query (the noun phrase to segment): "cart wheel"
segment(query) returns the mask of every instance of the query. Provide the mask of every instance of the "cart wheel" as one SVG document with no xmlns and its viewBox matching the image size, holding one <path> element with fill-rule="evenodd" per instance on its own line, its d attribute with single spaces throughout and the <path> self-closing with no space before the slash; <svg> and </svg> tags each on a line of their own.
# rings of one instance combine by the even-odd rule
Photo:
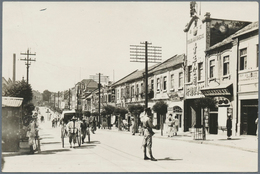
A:
<svg viewBox="0 0 260 174">
<path fill-rule="evenodd" d="M 61 138 L 62 144 L 62 148 L 64 148 L 64 130 L 62 126 L 61 131 Z"/>
<path fill-rule="evenodd" d="M 77 140 L 79 148 L 81 145 L 81 139 L 82 139 L 81 135 L 81 131 L 78 131 Z"/>
<path fill-rule="evenodd" d="M 90 133 L 88 131 L 88 143 L 90 143 Z"/>
</svg>

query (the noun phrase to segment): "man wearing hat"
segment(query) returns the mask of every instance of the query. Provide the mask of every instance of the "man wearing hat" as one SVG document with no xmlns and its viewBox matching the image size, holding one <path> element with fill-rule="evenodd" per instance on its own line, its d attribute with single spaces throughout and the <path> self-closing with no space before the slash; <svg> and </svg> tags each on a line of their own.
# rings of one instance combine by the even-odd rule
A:
<svg viewBox="0 0 260 174">
<path fill-rule="evenodd" d="M 148 118 L 143 120 L 144 134 L 143 148 L 144 152 L 144 160 L 149 160 L 149 159 L 153 161 L 158 161 L 153 157 L 152 152 L 152 137 L 154 134 L 153 130 L 151 129 L 155 127 L 152 122 L 152 115 L 150 107 L 145 109 L 146 115 Z M 150 158 L 147 157 L 146 152 L 146 146 L 148 149 L 148 153 L 149 151 Z"/>
<path fill-rule="evenodd" d="M 81 127 L 82 139 L 82 143 L 83 145 L 87 132 L 88 125 L 86 116 L 84 116 L 80 125 Z"/>
<path fill-rule="evenodd" d="M 230 138 L 232 134 L 232 125 L 231 114 L 228 114 L 228 117 L 226 125 L 227 131 L 227 139 L 229 140 L 232 138 Z"/>
<path fill-rule="evenodd" d="M 73 141 L 73 148 L 75 147 L 76 139 L 76 135 L 78 130 L 77 129 L 75 125 L 75 122 L 77 119 L 74 115 L 71 120 L 67 125 L 67 129 L 69 133 L 69 138 L 70 148 L 72 148 L 72 139 Z"/>
</svg>

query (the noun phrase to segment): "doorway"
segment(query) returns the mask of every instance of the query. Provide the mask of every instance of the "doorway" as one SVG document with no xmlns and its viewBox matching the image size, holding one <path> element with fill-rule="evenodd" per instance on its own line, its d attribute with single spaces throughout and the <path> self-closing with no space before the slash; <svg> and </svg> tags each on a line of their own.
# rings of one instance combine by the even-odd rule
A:
<svg viewBox="0 0 260 174">
<path fill-rule="evenodd" d="M 218 134 L 218 114 L 216 113 L 210 113 L 209 116 L 209 133 L 212 134 Z"/>
<path fill-rule="evenodd" d="M 243 135 L 256 135 L 257 126 L 255 123 L 256 120 L 258 116 L 258 100 L 243 100 L 245 101 L 241 101 L 241 129 L 240 134 Z"/>
</svg>

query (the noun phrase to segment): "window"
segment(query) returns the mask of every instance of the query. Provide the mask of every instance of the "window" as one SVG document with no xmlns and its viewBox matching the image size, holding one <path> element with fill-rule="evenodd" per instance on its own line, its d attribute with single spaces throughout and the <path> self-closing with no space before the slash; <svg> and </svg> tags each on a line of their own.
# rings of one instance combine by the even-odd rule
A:
<svg viewBox="0 0 260 174">
<path fill-rule="evenodd" d="M 139 87 L 137 83 L 136 88 L 136 94 L 139 94 Z"/>
<path fill-rule="evenodd" d="M 198 63 L 198 81 L 202 80 L 203 67 L 203 63 L 201 62 L 202 63 Z"/>
<path fill-rule="evenodd" d="M 121 88 L 121 99 L 124 95 L 124 90 L 125 89 Z"/>
<path fill-rule="evenodd" d="M 225 75 L 229 74 L 229 56 L 225 56 L 223 59 L 223 75 Z"/>
<path fill-rule="evenodd" d="M 183 87 L 183 73 L 181 71 L 179 74 L 179 88 Z"/>
<path fill-rule="evenodd" d="M 191 82 L 192 68 L 192 66 L 188 66 L 188 82 Z"/>
<path fill-rule="evenodd" d="M 131 96 L 133 99 L 134 95 L 134 86 L 132 86 L 131 89 Z"/>
<path fill-rule="evenodd" d="M 160 91 L 160 80 L 161 79 L 157 78 L 157 91 Z"/>
<path fill-rule="evenodd" d="M 163 79 L 163 90 L 166 90 L 167 88 L 167 79 L 166 75 Z"/>
<path fill-rule="evenodd" d="M 154 80 L 151 80 L 151 90 L 155 89 L 154 88 Z"/>
<path fill-rule="evenodd" d="M 141 83 L 141 89 L 140 90 L 142 94 L 145 90 L 143 86 L 143 83 Z"/>
<path fill-rule="evenodd" d="M 247 48 L 243 48 L 245 49 L 241 49 L 240 52 L 240 70 L 244 70 L 247 69 Z"/>
<path fill-rule="evenodd" d="M 214 77 L 215 65 L 215 60 L 211 60 L 210 63 L 210 78 L 213 78 Z"/>
<path fill-rule="evenodd" d="M 256 61 L 256 67 L 258 67 L 259 61 L 259 45 L 257 43 L 256 47 L 257 46 L 256 50 L 257 48 L 257 61 L 256 59 L 257 63 Z"/>
<path fill-rule="evenodd" d="M 118 89 L 117 92 L 117 99 L 119 100 L 120 89 Z"/>
<path fill-rule="evenodd" d="M 171 77 L 171 89 L 174 89 L 174 74 L 172 74 Z"/>
</svg>

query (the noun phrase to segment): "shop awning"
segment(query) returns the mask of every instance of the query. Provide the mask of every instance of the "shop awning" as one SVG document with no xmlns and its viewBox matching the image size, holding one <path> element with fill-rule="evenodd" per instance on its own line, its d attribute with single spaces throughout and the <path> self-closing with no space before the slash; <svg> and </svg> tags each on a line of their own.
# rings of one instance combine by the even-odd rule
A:
<svg viewBox="0 0 260 174">
<path fill-rule="evenodd" d="M 206 96 L 229 96 L 233 94 L 233 87 L 232 83 L 230 84 L 220 85 L 216 87 L 210 87 L 199 90 Z"/>
<path fill-rule="evenodd" d="M 2 97 L 2 107 L 20 107 L 22 103 L 23 99 L 24 98 L 12 97 Z"/>
</svg>

